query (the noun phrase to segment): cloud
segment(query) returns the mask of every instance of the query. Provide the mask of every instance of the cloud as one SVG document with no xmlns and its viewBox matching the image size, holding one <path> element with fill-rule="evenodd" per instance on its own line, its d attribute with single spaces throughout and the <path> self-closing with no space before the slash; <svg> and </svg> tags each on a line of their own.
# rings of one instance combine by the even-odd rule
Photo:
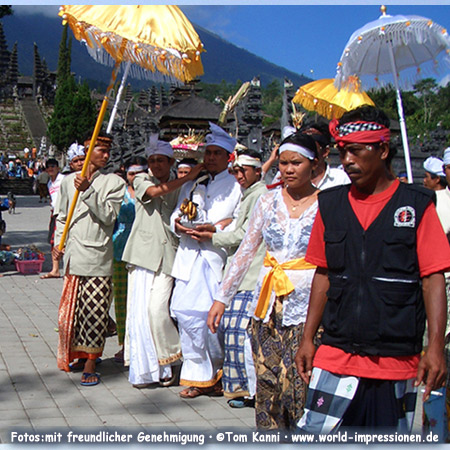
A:
<svg viewBox="0 0 450 450">
<path fill-rule="evenodd" d="M 13 8 L 13 14 L 18 16 L 33 15 L 43 15 L 47 17 L 58 17 L 59 5 L 28 5 L 24 6 L 14 5 Z"/>
<path fill-rule="evenodd" d="M 447 86 L 447 85 L 450 81 L 450 74 L 447 75 L 438 82 L 439 86 L 443 87 Z"/>
</svg>

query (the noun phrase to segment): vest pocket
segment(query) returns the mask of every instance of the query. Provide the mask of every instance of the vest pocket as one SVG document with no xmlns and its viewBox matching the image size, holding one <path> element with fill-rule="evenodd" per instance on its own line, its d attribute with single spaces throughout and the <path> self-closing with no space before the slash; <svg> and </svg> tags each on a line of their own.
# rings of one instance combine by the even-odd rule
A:
<svg viewBox="0 0 450 450">
<path fill-rule="evenodd" d="M 374 279 L 375 286 L 378 288 L 379 296 L 382 301 L 382 312 L 380 324 L 380 338 L 385 341 L 389 341 L 393 339 L 398 341 L 409 340 L 416 337 L 417 332 L 416 325 L 416 310 L 417 290 L 420 289 L 417 282 L 412 283 L 408 280 L 402 281 L 398 280 L 392 281 L 381 281 Z"/>
<path fill-rule="evenodd" d="M 327 261 L 328 269 L 333 270 L 340 270 L 344 269 L 345 257 L 345 244 L 346 230 L 326 230 L 324 233 L 325 249 L 326 257 Z"/>
<path fill-rule="evenodd" d="M 383 239 L 383 267 L 387 270 L 399 271 L 403 273 L 413 273 L 416 268 L 415 236 L 415 229 L 413 230 L 399 230 L 392 235 L 386 235 Z"/>
<path fill-rule="evenodd" d="M 338 325 L 341 326 L 342 324 L 340 320 L 342 313 L 342 298 L 343 288 L 334 286 L 330 286 L 329 290 L 327 292 L 327 301 L 322 319 L 322 323 L 325 330 L 332 333 L 338 331 Z"/>
</svg>

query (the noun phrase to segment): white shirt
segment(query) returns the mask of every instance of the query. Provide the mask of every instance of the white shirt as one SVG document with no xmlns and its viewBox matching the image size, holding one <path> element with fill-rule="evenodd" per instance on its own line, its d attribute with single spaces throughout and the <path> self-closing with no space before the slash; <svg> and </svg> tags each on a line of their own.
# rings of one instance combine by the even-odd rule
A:
<svg viewBox="0 0 450 450">
<path fill-rule="evenodd" d="M 331 168 L 327 163 L 327 165 L 324 177 L 320 180 L 316 187 L 321 190 L 340 185 L 348 184 L 352 183 L 345 171 L 341 169 L 337 168 Z"/>
<path fill-rule="evenodd" d="M 444 189 L 436 191 L 436 210 L 440 221 L 443 227 L 444 231 L 447 235 L 450 233 L 450 191 L 448 187 Z"/>
<path fill-rule="evenodd" d="M 227 218 L 235 219 L 238 215 L 238 211 L 241 198 L 241 189 L 234 176 L 230 174 L 227 169 L 216 175 L 214 179 L 210 176 L 209 181 L 205 189 L 204 200 L 204 213 L 206 217 L 206 222 L 214 224 Z M 197 257 L 201 256 L 207 259 L 209 264 L 216 276 L 219 282 L 222 277 L 222 272 L 227 256 L 227 254 L 224 249 L 213 246 L 211 241 L 200 243 L 188 236 L 184 234 L 180 236 L 180 244 L 178 248 L 172 272 L 172 277 L 187 281 L 190 279 L 192 269 L 196 261 Z M 179 196 L 177 206 L 171 217 L 171 229 L 175 231 L 175 220 L 179 215 L 179 208 L 183 200 L 188 197 L 195 181 L 184 183 Z"/>
<path fill-rule="evenodd" d="M 51 204 L 52 214 L 55 209 L 57 201 L 61 183 L 64 177 L 64 175 L 60 173 L 58 173 L 54 181 L 53 182 L 50 178 L 47 184 L 51 200 Z"/>
</svg>

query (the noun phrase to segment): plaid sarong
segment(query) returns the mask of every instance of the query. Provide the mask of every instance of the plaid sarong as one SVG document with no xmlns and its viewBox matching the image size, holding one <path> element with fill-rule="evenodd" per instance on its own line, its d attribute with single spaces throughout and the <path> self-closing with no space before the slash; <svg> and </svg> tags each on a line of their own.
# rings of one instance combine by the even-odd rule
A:
<svg viewBox="0 0 450 450">
<path fill-rule="evenodd" d="M 224 334 L 225 347 L 224 352 L 223 375 L 222 381 L 225 396 L 231 398 L 249 396 L 249 391 L 247 375 L 245 366 L 244 344 L 250 319 L 248 312 L 253 296 L 253 291 L 244 291 L 238 293 L 233 299 L 229 307 L 226 309 L 221 322 L 221 327 Z"/>
<path fill-rule="evenodd" d="M 78 355 L 81 353 L 94 353 L 101 356 L 105 342 L 106 335 L 109 318 L 109 310 L 112 299 L 112 284 L 111 277 L 88 277 L 80 276 L 74 317 L 72 351 L 76 357 L 86 357 Z"/>
<path fill-rule="evenodd" d="M 113 293 L 115 313 L 116 325 L 119 345 L 123 345 L 124 343 L 126 316 L 128 273 L 125 262 L 113 259 Z"/>
<path fill-rule="evenodd" d="M 298 423 L 298 427 L 304 432 L 315 434 L 321 434 L 335 432 L 341 424 L 343 417 L 354 397 L 362 378 L 351 376 L 337 375 L 319 368 L 313 368 L 311 379 L 309 386 L 304 414 Z M 407 380 L 399 380 L 394 382 L 395 399 L 399 407 L 400 415 L 397 426 L 397 431 L 404 433 L 411 432 L 414 417 L 417 389 L 414 385 L 415 378 Z"/>
</svg>

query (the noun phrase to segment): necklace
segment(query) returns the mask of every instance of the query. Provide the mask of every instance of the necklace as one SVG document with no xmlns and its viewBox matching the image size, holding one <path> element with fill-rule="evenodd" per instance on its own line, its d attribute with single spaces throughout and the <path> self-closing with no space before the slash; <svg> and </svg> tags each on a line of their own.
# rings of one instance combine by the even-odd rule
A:
<svg viewBox="0 0 450 450">
<path fill-rule="evenodd" d="M 291 210 L 295 212 L 297 208 L 301 205 L 305 203 L 312 198 L 315 194 L 313 193 L 312 195 L 308 195 L 300 199 L 299 199 L 298 203 L 294 203 L 294 200 L 292 196 L 288 194 L 287 197 L 289 200 L 290 205 L 291 203 Z"/>
</svg>

